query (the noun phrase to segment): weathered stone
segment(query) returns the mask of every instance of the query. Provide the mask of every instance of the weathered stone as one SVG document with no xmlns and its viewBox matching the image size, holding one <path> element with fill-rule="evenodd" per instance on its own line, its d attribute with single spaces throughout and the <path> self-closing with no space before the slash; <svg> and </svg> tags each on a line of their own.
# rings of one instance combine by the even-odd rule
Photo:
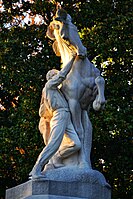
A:
<svg viewBox="0 0 133 199">
<path fill-rule="evenodd" d="M 51 199 L 56 198 L 65 199 L 76 199 L 80 198 L 97 199 L 111 199 L 111 196 L 109 187 L 104 186 L 97 183 L 92 184 L 94 183 L 82 182 L 64 182 L 60 181 L 42 180 L 33 180 L 35 181 L 30 180 L 30 181 L 15 187 L 7 190 L 6 193 L 6 199 L 39 199 L 46 198 Z"/>
<path fill-rule="evenodd" d="M 86 198 L 91 199 L 111 199 L 111 192 L 109 184 L 106 181 L 103 175 L 99 172 L 94 170 L 76 169 L 76 166 L 75 169 L 75 173 L 74 171 L 74 167 L 66 170 L 62 168 L 56 169 L 54 173 L 52 169 L 46 172 L 48 178 L 40 178 L 35 180 L 31 180 L 25 183 L 13 188 L 7 190 L 6 193 L 6 199 L 39 199 L 46 198 L 51 199 L 55 198 L 62 199 Z"/>
<path fill-rule="evenodd" d="M 84 198 L 70 197 L 64 196 L 49 195 L 37 195 L 35 196 L 31 196 L 24 198 L 27 199 L 86 199 Z"/>
</svg>

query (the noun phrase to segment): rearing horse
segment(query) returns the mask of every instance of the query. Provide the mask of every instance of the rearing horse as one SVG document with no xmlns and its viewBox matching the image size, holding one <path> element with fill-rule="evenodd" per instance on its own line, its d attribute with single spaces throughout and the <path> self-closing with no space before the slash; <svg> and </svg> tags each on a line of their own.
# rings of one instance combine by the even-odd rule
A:
<svg viewBox="0 0 133 199">
<path fill-rule="evenodd" d="M 60 20 L 53 19 L 49 26 L 47 31 L 47 35 L 50 39 L 55 40 L 54 45 L 53 43 L 53 48 L 57 56 L 61 56 L 61 61 L 62 59 L 63 66 L 69 62 L 73 55 L 77 55 L 72 66 L 71 70 L 64 81 L 61 89 L 65 96 L 68 102 L 71 111 L 72 121 L 76 131 L 78 134 L 81 141 L 82 146 L 79 157 L 79 164 L 83 166 L 89 166 L 90 169 L 91 167 L 90 157 L 92 138 L 92 128 L 91 123 L 89 119 L 88 112 L 88 108 L 93 102 L 93 107 L 96 111 L 102 109 L 105 103 L 104 90 L 105 81 L 100 75 L 100 71 L 92 64 L 86 56 L 85 52 L 86 48 L 83 45 L 79 37 L 76 27 L 71 22 L 71 17 L 67 13 L 67 18 L 65 24 Z"/>
</svg>

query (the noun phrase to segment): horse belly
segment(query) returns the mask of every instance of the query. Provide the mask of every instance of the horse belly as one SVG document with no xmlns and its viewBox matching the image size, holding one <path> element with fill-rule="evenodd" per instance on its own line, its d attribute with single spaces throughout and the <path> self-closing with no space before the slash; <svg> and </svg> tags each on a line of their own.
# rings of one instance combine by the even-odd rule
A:
<svg viewBox="0 0 133 199">
<path fill-rule="evenodd" d="M 72 78 L 68 79 L 70 78 L 66 79 L 63 83 L 62 87 L 62 91 L 64 94 L 67 100 L 72 99 L 74 99 L 79 100 L 84 92 L 85 88 L 85 87 L 81 81 L 80 79 Z"/>
</svg>

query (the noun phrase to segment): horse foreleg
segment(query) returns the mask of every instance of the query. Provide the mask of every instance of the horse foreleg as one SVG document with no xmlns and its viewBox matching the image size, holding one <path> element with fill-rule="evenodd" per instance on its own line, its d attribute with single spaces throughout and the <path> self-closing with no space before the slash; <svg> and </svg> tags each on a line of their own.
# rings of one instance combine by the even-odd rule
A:
<svg viewBox="0 0 133 199">
<path fill-rule="evenodd" d="M 94 110 L 98 110 L 97 111 L 103 108 L 104 108 L 105 102 L 106 102 L 105 99 L 104 95 L 105 81 L 101 76 L 99 76 L 95 79 L 95 83 L 97 87 L 98 91 L 98 96 L 97 94 L 95 101 L 94 99 L 93 106 Z"/>
<path fill-rule="evenodd" d="M 77 133 L 81 142 L 81 149 L 79 153 L 79 165 L 82 167 L 87 167 L 89 166 L 85 156 L 84 141 L 85 138 L 84 131 L 82 123 L 82 111 L 80 105 L 78 101 L 74 99 L 71 99 L 68 101 L 69 105 L 72 118 L 72 122 L 74 126 L 75 130 Z"/>
</svg>

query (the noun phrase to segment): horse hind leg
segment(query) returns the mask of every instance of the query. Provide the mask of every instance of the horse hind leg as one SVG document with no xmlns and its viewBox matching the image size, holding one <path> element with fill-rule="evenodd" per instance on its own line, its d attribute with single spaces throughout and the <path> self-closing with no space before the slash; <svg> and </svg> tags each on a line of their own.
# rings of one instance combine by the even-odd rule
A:
<svg viewBox="0 0 133 199">
<path fill-rule="evenodd" d="M 99 76 L 95 79 L 95 83 L 97 87 L 98 91 L 98 96 L 97 94 L 95 101 L 94 99 L 93 106 L 94 110 L 98 111 L 99 110 L 104 108 L 106 100 L 105 99 L 104 92 L 105 84 L 105 80 L 100 76 Z"/>
</svg>

